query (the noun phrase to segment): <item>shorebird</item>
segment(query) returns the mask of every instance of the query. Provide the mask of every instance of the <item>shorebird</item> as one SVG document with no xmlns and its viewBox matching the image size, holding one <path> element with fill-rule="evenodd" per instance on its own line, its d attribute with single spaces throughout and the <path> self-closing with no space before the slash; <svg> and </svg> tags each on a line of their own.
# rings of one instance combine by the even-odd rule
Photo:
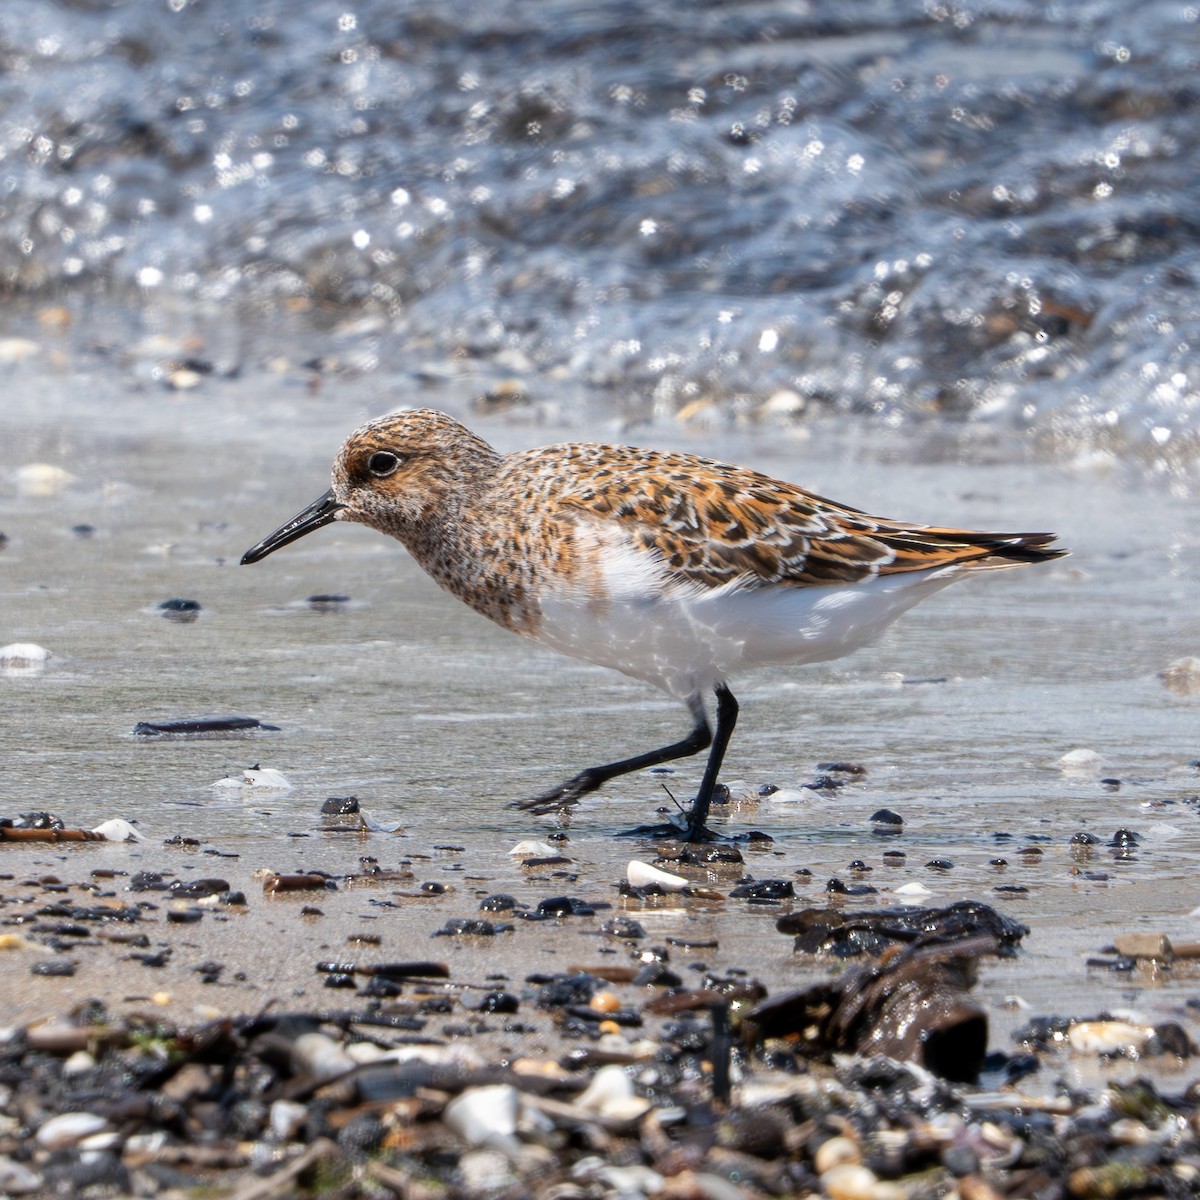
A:
<svg viewBox="0 0 1200 1200">
<path fill-rule="evenodd" d="M 958 579 L 978 571 L 1049 561 L 1065 554 L 1051 533 L 991 533 L 881 519 L 752 470 L 692 455 L 615 445 L 570 443 L 502 455 L 457 420 L 433 409 L 403 410 L 369 422 L 351 434 L 335 457 L 330 490 L 243 555 L 242 564 L 253 563 L 334 520 L 365 524 L 397 539 L 441 586 L 500 626 L 574 658 L 606 666 L 656 686 L 687 704 L 693 723 L 687 737 L 666 746 L 581 771 L 557 787 L 516 806 L 543 813 L 571 805 L 618 776 L 709 750 L 685 833 L 703 837 L 710 804 L 739 709 L 727 679 L 742 667 L 833 660 L 866 645 L 909 608 Z M 715 728 L 705 705 L 715 696 Z"/>
</svg>

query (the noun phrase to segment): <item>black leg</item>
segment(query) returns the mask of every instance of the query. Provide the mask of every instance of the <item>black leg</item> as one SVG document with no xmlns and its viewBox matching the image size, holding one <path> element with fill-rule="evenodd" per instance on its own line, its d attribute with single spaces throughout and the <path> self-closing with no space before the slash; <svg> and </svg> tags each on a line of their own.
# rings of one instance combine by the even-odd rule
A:
<svg viewBox="0 0 1200 1200">
<path fill-rule="evenodd" d="M 714 687 L 717 703 L 716 728 L 702 781 L 689 814 L 685 840 L 698 840 L 703 837 L 713 795 L 726 749 L 736 724 L 739 708 L 738 703 L 732 693 L 723 682 Z"/>
<path fill-rule="evenodd" d="M 687 701 L 695 720 L 692 731 L 683 740 L 664 747 L 612 763 L 585 769 L 552 790 L 530 800 L 513 802 L 512 807 L 543 813 L 566 807 L 577 802 L 585 795 L 596 790 L 615 777 L 695 754 L 712 744 L 713 736 L 703 705 L 702 697 L 694 696 Z M 718 736 L 721 728 L 719 717 Z"/>
</svg>

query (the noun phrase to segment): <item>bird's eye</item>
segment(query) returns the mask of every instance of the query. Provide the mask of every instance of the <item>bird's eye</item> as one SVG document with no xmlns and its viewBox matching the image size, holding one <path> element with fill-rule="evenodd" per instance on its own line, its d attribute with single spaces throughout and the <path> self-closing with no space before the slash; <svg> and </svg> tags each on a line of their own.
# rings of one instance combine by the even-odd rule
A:
<svg viewBox="0 0 1200 1200">
<path fill-rule="evenodd" d="M 367 461 L 367 470 L 374 476 L 378 478 L 384 478 L 394 474 L 401 464 L 401 458 L 392 452 L 382 451 L 377 451 L 370 456 Z"/>
</svg>

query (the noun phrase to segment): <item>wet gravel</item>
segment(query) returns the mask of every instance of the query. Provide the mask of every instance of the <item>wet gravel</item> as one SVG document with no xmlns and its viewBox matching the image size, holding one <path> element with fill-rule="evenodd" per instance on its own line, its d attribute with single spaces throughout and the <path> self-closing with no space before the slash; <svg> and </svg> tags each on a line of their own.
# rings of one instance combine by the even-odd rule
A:
<svg viewBox="0 0 1200 1200">
<path fill-rule="evenodd" d="M 1006 1038 L 989 1040 L 989 1010 L 972 993 L 981 963 L 1021 957 L 1030 927 L 981 900 L 930 907 L 796 895 L 793 880 L 753 878 L 737 846 L 665 846 L 607 888 L 543 891 L 571 875 L 572 858 L 523 849 L 534 891 L 470 893 L 416 873 L 422 854 L 390 867 L 365 854 L 354 872 L 252 870 L 230 857 L 231 871 L 183 877 L 169 863 L 185 838 L 152 850 L 162 870 L 88 869 L 88 842 L 70 841 L 53 813 L 32 813 L 0 824 L 41 836 L 12 844 L 0 882 L 0 955 L 8 971 L 69 982 L 78 969 L 108 990 L 9 1024 L 0 1031 L 0 1192 L 31 1196 L 174 1196 L 198 1188 L 229 1196 L 743 1197 L 818 1194 L 837 1200 L 924 1198 L 1194 1196 L 1200 1183 L 1200 1082 L 1193 1067 L 1200 994 L 1180 1020 L 1151 1024 L 1109 1013 L 1033 1013 Z M 800 988 L 765 983 L 734 938 L 648 935 L 664 906 L 709 907 L 765 904 L 782 945 L 791 939 Z M 333 945 L 325 905 L 365 894 L 376 909 L 423 911 L 425 957 L 396 956 L 390 926 L 363 923 Z M 1190 971 L 1199 948 L 1139 933 L 1097 950 L 1110 968 Z M 263 923 L 282 915 L 297 988 L 280 988 L 254 950 Z M 44 872 L 38 846 L 55 848 L 59 870 Z M 345 819 L 356 809 L 344 798 L 326 805 Z M 639 865 L 687 885 L 666 889 Z M 1094 1071 L 1091 1085 L 1080 1085 L 1078 1063 Z"/>
</svg>

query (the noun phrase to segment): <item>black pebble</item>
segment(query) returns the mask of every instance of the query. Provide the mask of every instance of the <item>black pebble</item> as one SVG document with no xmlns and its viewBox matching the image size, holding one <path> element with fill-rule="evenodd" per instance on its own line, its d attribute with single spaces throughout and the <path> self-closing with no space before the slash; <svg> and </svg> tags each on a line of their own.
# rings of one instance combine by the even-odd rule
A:
<svg viewBox="0 0 1200 1200">
<path fill-rule="evenodd" d="M 501 932 L 511 931 L 513 927 L 509 925 L 498 925 L 486 920 L 457 918 L 448 921 L 441 930 L 436 931 L 433 936 L 482 936 L 489 937 Z"/>
<path fill-rule="evenodd" d="M 480 1011 L 487 1013 L 514 1013 L 518 1011 L 519 1005 L 518 998 L 511 993 L 500 991 L 486 993 L 480 1005 Z"/>
<path fill-rule="evenodd" d="M 74 975 L 76 971 L 76 964 L 63 958 L 35 963 L 31 968 L 31 974 L 40 976 L 55 977 L 69 977 Z"/>
<path fill-rule="evenodd" d="M 958 1178 L 977 1173 L 980 1165 L 978 1156 L 972 1148 L 964 1143 L 947 1146 L 942 1152 L 941 1157 L 942 1164 L 949 1173 Z"/>
<path fill-rule="evenodd" d="M 601 925 L 601 932 L 611 937 L 621 940 L 640 940 L 646 936 L 646 932 L 643 926 L 637 921 L 631 918 L 623 917 L 611 917 Z"/>
<path fill-rule="evenodd" d="M 359 812 L 359 803 L 356 797 L 352 796 L 345 797 L 329 797 L 323 803 L 320 810 L 321 815 L 351 815 Z"/>
<path fill-rule="evenodd" d="M 773 900 L 793 897 L 795 894 L 793 884 L 786 880 L 769 879 L 767 880 L 753 881 L 737 886 L 729 892 L 731 898 L 757 899 L 768 899 Z"/>
<path fill-rule="evenodd" d="M 170 884 L 168 890 L 173 896 L 187 898 L 199 898 L 228 893 L 231 886 L 228 881 L 220 878 L 207 878 L 187 881 L 177 880 Z"/>
<path fill-rule="evenodd" d="M 174 614 L 195 614 L 201 611 L 202 606 L 199 602 L 192 599 L 178 598 L 172 598 L 159 602 L 155 607 L 165 615 Z"/>
<path fill-rule="evenodd" d="M 331 973 L 324 977 L 323 985 L 328 988 L 354 989 L 357 985 L 353 975 L 346 973 Z"/>
<path fill-rule="evenodd" d="M 497 893 L 485 897 L 479 904 L 480 911 L 489 912 L 503 912 L 512 911 L 517 908 L 517 901 L 511 894 Z"/>
<path fill-rule="evenodd" d="M 887 835 L 901 833 L 904 823 L 903 818 L 897 813 L 892 810 L 884 808 L 873 813 L 870 818 L 873 833 Z"/>
<path fill-rule="evenodd" d="M 591 903 L 576 897 L 563 896 L 547 898 L 539 902 L 536 909 L 539 914 L 563 916 L 590 916 L 595 915 L 595 909 Z"/>
<path fill-rule="evenodd" d="M 635 986 L 681 987 L 683 982 L 680 976 L 660 962 L 654 961 L 645 964 L 637 973 L 632 981 Z"/>
<path fill-rule="evenodd" d="M 226 733 L 241 733 L 260 730 L 269 731 L 278 731 L 279 727 L 265 723 L 255 718 L 232 716 L 214 716 L 210 717 L 166 719 L 162 721 L 141 721 L 133 727 L 133 734 L 140 737 L 211 737 Z"/>
<path fill-rule="evenodd" d="M 306 605 L 314 611 L 333 611 L 343 607 L 350 603 L 351 598 L 348 594 L 335 593 L 333 594 L 316 594 L 308 596 L 305 601 Z"/>
</svg>

